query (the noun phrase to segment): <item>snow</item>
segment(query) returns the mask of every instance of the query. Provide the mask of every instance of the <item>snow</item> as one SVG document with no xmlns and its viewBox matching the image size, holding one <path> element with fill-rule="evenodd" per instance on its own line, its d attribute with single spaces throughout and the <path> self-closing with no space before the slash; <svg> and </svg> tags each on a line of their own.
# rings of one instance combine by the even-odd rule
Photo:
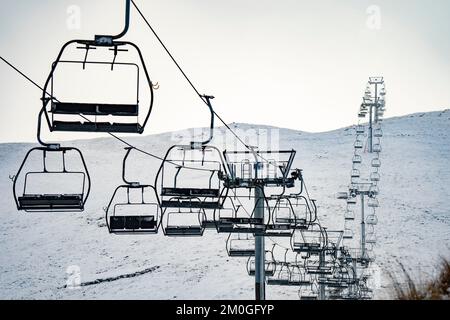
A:
<svg viewBox="0 0 450 320">
<path fill-rule="evenodd" d="M 0 198 L 1 215 L 0 234 L 0 299 L 252 299 L 254 294 L 254 278 L 247 276 L 245 259 L 227 257 L 225 246 L 226 235 L 219 235 L 213 231 L 207 231 L 203 238 L 166 238 L 162 234 L 141 236 L 117 236 L 109 234 L 105 225 L 103 210 L 117 185 L 121 183 L 121 163 L 124 153 L 122 144 L 114 139 L 104 138 L 63 143 L 81 148 L 92 176 L 93 189 L 84 213 L 29 213 L 17 212 L 12 196 L 12 184 L 7 177 L 15 173 L 31 144 L 0 144 L 1 181 L 0 190 L 4 196 Z M 382 286 L 376 290 L 376 298 L 390 298 L 388 272 L 398 270 L 397 262 L 401 262 L 419 278 L 425 279 L 434 272 L 440 257 L 448 257 L 450 253 L 450 213 L 448 207 L 450 196 L 450 110 L 386 119 L 383 124 L 382 178 L 377 230 L 378 240 L 375 250 L 378 265 L 382 272 Z M 302 169 L 311 196 L 318 200 L 320 221 L 331 229 L 343 229 L 345 202 L 336 199 L 336 192 L 344 191 L 349 181 L 354 138 L 352 128 L 343 128 L 332 132 L 310 133 L 278 128 L 281 149 L 297 149 L 297 154 L 294 166 Z M 130 142 L 161 157 L 170 145 L 176 143 L 182 132 L 127 138 Z M 152 182 L 160 161 L 136 154 L 132 160 L 137 166 L 129 168 L 130 175 L 141 178 L 141 182 Z M 267 286 L 268 299 L 297 299 L 297 290 Z M 65 287 L 68 277 L 67 268 L 78 265 L 83 286 L 73 289 Z M 253 129 L 275 129 L 270 127 L 245 124 L 232 124 L 235 131 L 246 132 Z M 221 128 L 216 130 L 220 140 L 225 130 Z M 126 274 L 141 273 L 135 276 L 121 277 Z M 96 281 L 111 278 L 115 281 Z"/>
</svg>

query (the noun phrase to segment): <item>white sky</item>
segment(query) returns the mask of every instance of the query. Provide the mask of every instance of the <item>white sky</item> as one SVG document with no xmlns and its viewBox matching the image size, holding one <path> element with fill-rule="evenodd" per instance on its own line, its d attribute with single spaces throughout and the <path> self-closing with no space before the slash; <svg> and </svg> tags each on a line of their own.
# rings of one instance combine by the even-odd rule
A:
<svg viewBox="0 0 450 320">
<path fill-rule="evenodd" d="M 450 107 L 450 2 L 446 0 L 339 0 L 306 1 L 302 0 L 135 0 L 147 16 L 162 38 L 201 92 L 217 96 L 214 102 L 216 110 L 227 122 L 242 122 L 264 124 L 315 132 L 330 130 L 354 123 L 368 77 L 382 75 L 386 80 L 388 117 L 423 111 L 439 110 Z M 74 38 L 90 39 L 96 34 L 118 33 L 123 23 L 123 0 L 18 0 L 12 1 L 0 0 L 0 55 L 12 61 L 40 84 L 44 83 L 51 65 L 63 43 Z M 146 134 L 208 125 L 206 110 L 181 77 L 133 9 L 131 29 L 127 38 L 142 47 L 152 80 L 160 83 L 161 89 L 157 91 L 154 112 L 146 129 Z M 0 142 L 34 141 L 40 92 L 0 61 L 1 104 L 0 119 Z M 67 27 L 67 7 L 75 4 L 81 8 L 81 30 L 72 30 Z M 369 16 L 366 11 L 370 5 L 378 5 L 381 11 L 381 30 L 368 29 L 367 22 Z M 93 137 L 86 134 L 67 133 L 46 135 L 49 140 Z"/>
</svg>

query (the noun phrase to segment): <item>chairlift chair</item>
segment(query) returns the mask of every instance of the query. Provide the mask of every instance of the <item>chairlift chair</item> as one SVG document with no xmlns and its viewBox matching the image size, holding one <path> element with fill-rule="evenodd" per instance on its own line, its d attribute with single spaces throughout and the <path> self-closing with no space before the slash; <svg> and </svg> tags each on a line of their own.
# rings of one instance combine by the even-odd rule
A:
<svg viewBox="0 0 450 320">
<path fill-rule="evenodd" d="M 374 243 L 371 243 L 367 244 L 366 242 L 366 251 L 369 252 L 371 257 L 372 261 L 375 261 L 374 247 Z"/>
<path fill-rule="evenodd" d="M 383 133 L 382 129 L 378 128 L 379 129 L 375 129 L 373 135 L 375 136 L 373 137 L 379 138 L 383 137 Z M 382 112 L 378 113 L 381 115 L 382 115 Z"/>
<path fill-rule="evenodd" d="M 376 214 L 375 215 L 375 211 L 373 214 L 369 215 L 366 217 L 366 221 L 365 222 L 369 225 L 377 225 L 378 223 L 378 218 Z"/>
<path fill-rule="evenodd" d="M 111 40 L 108 44 L 97 40 L 73 40 L 68 42 L 63 46 L 51 68 L 50 73 L 44 85 L 42 100 L 48 125 L 51 131 L 93 132 L 142 133 L 149 119 L 153 106 L 153 85 L 151 81 L 140 48 L 133 43 L 125 41 L 117 41 Z M 58 85 L 63 79 L 74 81 L 78 78 L 63 73 L 66 68 L 70 70 L 79 72 L 83 75 L 89 70 L 95 68 L 101 68 L 103 73 L 112 79 L 109 75 L 116 72 L 128 72 L 127 78 L 108 85 L 113 93 L 119 88 L 133 83 L 137 85 L 129 91 L 129 101 L 111 102 L 111 95 L 106 95 L 89 102 L 71 97 L 77 92 L 67 94 L 69 85 L 65 84 Z M 92 92 L 99 93 L 107 85 L 100 80 L 92 81 Z M 86 83 L 93 78 L 88 73 L 82 81 Z M 83 122 L 73 118 L 81 115 L 84 117 Z M 141 102 L 147 100 L 147 105 L 143 106 Z M 99 90 L 94 90 L 97 85 Z M 111 123 L 110 118 L 115 119 Z M 90 59 L 91 55 L 96 57 Z M 60 87 L 65 87 L 62 91 Z"/>
<path fill-rule="evenodd" d="M 316 200 L 312 199 L 307 194 L 306 196 L 302 194 L 304 189 L 304 182 L 301 178 L 300 184 L 301 186 L 299 192 L 286 196 L 293 209 L 295 215 L 296 221 L 295 225 L 291 225 L 293 229 L 308 229 L 309 226 L 317 220 L 317 209 Z"/>
<path fill-rule="evenodd" d="M 250 256 L 247 262 L 247 271 L 249 276 L 255 276 L 256 272 L 255 263 L 255 258 L 254 256 Z M 265 271 L 264 269 L 265 276 L 270 277 L 272 277 L 275 273 L 275 263 L 271 261 L 265 261 Z"/>
<path fill-rule="evenodd" d="M 372 158 L 371 166 L 374 168 L 380 168 L 381 166 L 381 161 L 378 157 L 373 159 Z"/>
<path fill-rule="evenodd" d="M 337 199 L 342 200 L 347 200 L 349 196 L 348 193 L 349 192 L 338 192 L 336 196 Z"/>
<path fill-rule="evenodd" d="M 265 276 L 270 277 L 274 276 L 276 269 L 277 265 L 273 255 L 273 249 L 271 250 L 266 250 L 265 255 L 265 266 L 264 270 Z M 255 260 L 255 256 L 253 255 L 248 258 L 247 263 L 247 271 L 249 276 L 255 276 L 256 272 Z"/>
<path fill-rule="evenodd" d="M 333 274 L 331 278 L 332 279 L 337 283 L 337 287 L 346 288 L 353 283 L 353 276 L 350 271 L 348 266 L 346 265 L 341 265 L 336 268 L 335 269 Z"/>
<path fill-rule="evenodd" d="M 134 149 L 128 146 L 122 163 L 122 176 L 123 184 L 116 188 L 107 207 L 105 208 L 106 222 L 109 232 L 115 234 L 157 234 L 161 219 L 160 202 L 155 187 L 150 185 L 144 184 L 137 182 L 130 182 L 126 176 L 126 165 L 130 154 Z"/>
<path fill-rule="evenodd" d="M 113 234 L 157 234 L 160 221 L 160 209 L 156 191 L 154 187 L 149 185 L 141 185 L 137 184 L 131 185 L 126 184 L 117 187 L 106 209 L 106 221 L 109 232 Z M 136 200 L 133 199 L 133 193 Z"/>
<path fill-rule="evenodd" d="M 163 231 L 166 236 L 175 237 L 202 237 L 205 230 L 204 226 L 203 221 L 205 214 L 203 209 L 199 208 L 178 208 L 174 209 L 170 208 L 164 208 L 163 211 L 164 220 L 162 226 Z"/>
<path fill-rule="evenodd" d="M 282 198 L 278 199 L 273 207 L 272 212 L 271 218 L 273 219 L 273 223 L 275 224 L 291 226 L 296 224 L 297 218 L 292 205 L 290 199 L 286 197 L 287 198 Z"/>
<path fill-rule="evenodd" d="M 315 220 L 315 214 L 316 209 L 315 206 L 314 201 L 311 201 L 313 208 L 309 205 L 307 199 L 302 196 L 296 196 L 293 198 L 289 198 L 289 203 L 291 204 L 293 211 L 293 216 L 295 219 L 289 218 L 291 219 L 284 219 L 285 222 L 289 221 L 292 229 L 306 229 L 313 220 Z M 283 217 L 279 216 L 278 215 L 277 220 L 279 221 L 283 221 Z"/>
<path fill-rule="evenodd" d="M 275 274 L 274 275 L 267 278 L 267 284 L 270 285 L 285 286 L 289 286 L 294 285 L 290 282 L 291 276 L 290 269 L 290 266 L 284 263 L 281 263 L 277 264 L 277 270 Z"/>
<path fill-rule="evenodd" d="M 369 197 L 373 198 L 377 196 L 380 192 L 378 186 L 374 183 L 373 182 L 369 188 Z"/>
<path fill-rule="evenodd" d="M 251 257 L 255 255 L 255 240 L 253 236 L 247 233 L 243 234 L 240 233 L 236 234 L 232 234 L 230 233 L 227 239 L 226 243 L 226 247 L 228 256 L 233 257 Z"/>
<path fill-rule="evenodd" d="M 363 103 L 366 104 L 367 107 L 369 105 L 372 104 L 372 97 L 369 96 L 369 97 L 364 96 L 363 99 Z"/>
<path fill-rule="evenodd" d="M 284 257 L 284 261 L 280 262 L 277 262 L 277 269 L 276 273 L 272 276 L 267 278 L 267 283 L 268 285 L 289 286 L 291 285 L 290 281 L 291 277 L 291 269 L 290 271 L 291 266 L 290 265 L 287 261 L 287 254 L 289 250 L 287 249 L 286 248 Z"/>
<path fill-rule="evenodd" d="M 236 204 L 230 196 L 224 202 L 222 208 L 216 209 L 214 212 L 214 221 L 215 219 L 218 233 L 245 233 L 262 235 L 266 228 L 266 224 L 263 218 L 256 218 L 255 213 L 258 203 L 255 204 L 252 212 L 248 212 L 242 204 Z M 265 211 L 268 211 L 268 206 L 264 205 Z"/>
<path fill-rule="evenodd" d="M 334 263 L 326 260 L 321 262 L 319 259 L 308 259 L 310 260 L 306 260 L 306 264 L 305 267 L 306 271 L 308 274 L 319 275 L 323 276 L 324 275 L 329 275 L 333 274 L 334 270 Z"/>
<path fill-rule="evenodd" d="M 204 216 L 202 220 L 202 225 L 204 229 L 212 229 L 216 230 L 217 228 L 217 223 L 214 218 L 214 210 L 203 210 L 204 214 Z"/>
<path fill-rule="evenodd" d="M 378 199 L 374 197 L 375 198 L 369 198 L 368 203 L 368 207 L 372 208 L 376 208 L 379 207 L 379 203 Z"/>
<path fill-rule="evenodd" d="M 377 153 L 381 153 L 382 149 L 381 144 L 378 142 L 374 144 L 373 147 L 373 152 Z"/>
<path fill-rule="evenodd" d="M 219 176 L 225 169 L 220 151 L 216 148 L 211 146 L 190 144 L 192 145 L 187 145 L 173 146 L 167 152 L 157 174 L 156 183 L 160 186 L 161 206 L 164 208 L 186 208 L 212 210 L 220 209 L 226 197 L 228 190 L 227 188 L 221 188 L 221 183 Z"/>
<path fill-rule="evenodd" d="M 298 297 L 299 295 L 300 300 L 310 301 L 314 301 L 319 299 L 319 290 L 316 283 L 312 282 L 310 286 L 301 286 L 298 292 Z"/>
<path fill-rule="evenodd" d="M 284 197 L 277 200 L 272 208 L 269 207 L 270 214 L 268 223 L 266 225 L 266 230 L 264 235 L 272 237 L 291 237 L 294 229 L 298 227 L 305 227 L 306 223 L 306 218 L 300 219 L 300 217 L 297 219 L 296 213 L 289 197 Z"/>
<path fill-rule="evenodd" d="M 373 260 L 372 260 L 367 251 L 367 249 L 364 253 L 359 250 L 354 250 L 353 254 L 352 252 L 352 257 L 355 263 L 356 262 L 360 267 L 364 268 L 367 268 Z M 367 235 L 366 237 L 366 245 L 367 243 Z"/>
<path fill-rule="evenodd" d="M 366 240 L 365 238 L 366 243 L 371 244 L 376 244 L 377 240 L 377 238 L 376 233 L 372 232 L 374 233 L 370 233 L 366 234 Z"/>
<path fill-rule="evenodd" d="M 312 224 L 309 229 L 305 230 L 296 230 L 291 238 L 291 247 L 294 252 L 299 253 L 303 252 L 316 255 L 322 251 L 326 245 L 326 235 L 324 230 L 320 226 L 316 224 Z"/>
<path fill-rule="evenodd" d="M 354 234 L 353 230 L 349 228 L 345 228 L 344 230 L 343 237 L 344 240 L 349 240 L 353 239 L 354 235 Z"/>
<path fill-rule="evenodd" d="M 291 168 L 296 154 L 295 150 L 259 151 L 254 150 L 250 151 L 229 151 L 225 150 L 223 154 L 230 176 L 228 180 L 224 181 L 226 186 L 232 188 L 245 188 L 254 187 L 255 181 L 262 183 L 267 187 L 275 187 L 290 188 L 294 187 L 296 178 L 292 174 Z"/>
<path fill-rule="evenodd" d="M 356 132 L 359 136 L 360 135 L 365 133 L 365 127 L 363 125 L 360 125 L 356 126 Z"/>
<path fill-rule="evenodd" d="M 360 171 L 357 169 L 352 169 L 351 174 L 351 178 L 360 178 Z"/>
<path fill-rule="evenodd" d="M 354 221 L 355 219 L 355 214 L 354 210 L 348 208 L 345 212 L 344 217 L 345 220 L 348 221 Z"/>
<path fill-rule="evenodd" d="M 343 237 L 343 231 L 339 230 L 340 231 L 336 231 L 326 230 L 326 245 L 325 250 L 326 254 L 337 258 L 338 250 L 341 246 L 341 242 Z"/>
<path fill-rule="evenodd" d="M 185 208 L 211 210 L 221 209 L 227 196 L 229 188 L 221 188 L 221 179 L 227 179 L 229 175 L 227 167 L 220 151 L 215 147 L 208 145 L 212 140 L 214 135 L 214 122 L 215 114 L 211 102 L 214 97 L 203 95 L 201 98 L 209 108 L 210 118 L 209 137 L 204 141 L 193 141 L 187 145 L 176 145 L 169 148 L 156 175 L 155 186 L 160 184 L 161 204 L 162 208 Z"/>
<path fill-rule="evenodd" d="M 318 280 L 318 284 L 327 286 L 329 288 L 337 288 L 341 289 L 346 288 L 349 286 L 347 282 L 345 281 L 340 280 L 342 279 L 331 277 L 320 277 Z"/>
<path fill-rule="evenodd" d="M 379 182 L 381 178 L 380 174 L 377 172 L 372 172 L 370 176 L 370 180 L 373 182 Z"/>
<path fill-rule="evenodd" d="M 354 147 L 356 149 L 362 149 L 364 146 L 364 144 L 362 140 L 357 139 L 355 142 Z"/>
<path fill-rule="evenodd" d="M 361 155 L 355 154 L 352 160 L 353 164 L 360 164 L 362 163 L 362 159 Z"/>
<path fill-rule="evenodd" d="M 297 264 L 291 266 L 290 274 L 289 285 L 294 286 L 307 286 L 311 285 L 311 279 L 307 274 L 303 266 L 296 263 Z"/>
<path fill-rule="evenodd" d="M 30 212 L 76 212 L 83 211 L 90 192 L 91 184 L 90 176 L 83 155 L 79 149 L 70 147 L 61 147 L 58 145 L 49 145 L 47 146 L 34 148 L 28 151 L 16 175 L 12 177 L 13 183 L 13 194 L 18 210 Z M 57 162 L 57 168 L 53 168 L 53 162 Z M 51 162 L 49 158 L 56 160 Z"/>
</svg>

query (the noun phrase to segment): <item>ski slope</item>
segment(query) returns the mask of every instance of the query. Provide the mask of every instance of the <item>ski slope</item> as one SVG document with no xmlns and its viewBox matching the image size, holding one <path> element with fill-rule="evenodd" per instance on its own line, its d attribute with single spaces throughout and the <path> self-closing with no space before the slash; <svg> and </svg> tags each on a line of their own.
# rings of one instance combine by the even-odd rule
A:
<svg viewBox="0 0 450 320">
<path fill-rule="evenodd" d="M 105 225 L 103 209 L 107 204 L 116 186 L 121 183 L 121 163 L 124 153 L 122 144 L 110 138 L 65 142 L 82 150 L 92 177 L 93 188 L 84 213 L 20 213 L 16 211 L 8 176 L 15 174 L 26 152 L 33 144 L 1 144 L 0 149 L 1 179 L 0 218 L 0 299 L 254 299 L 254 279 L 248 276 L 245 267 L 246 259 L 228 258 L 225 248 L 225 236 L 208 230 L 203 238 L 165 238 L 160 234 L 152 236 L 117 236 L 109 234 Z M 377 228 L 378 242 L 375 248 L 377 262 L 382 274 L 382 283 L 376 291 L 376 299 L 390 298 L 389 279 L 386 272 L 398 270 L 397 261 L 403 262 L 420 279 L 432 274 L 440 256 L 450 257 L 450 213 L 448 203 L 450 199 L 450 110 L 386 119 L 383 124 L 384 133 L 381 171 L 379 221 Z M 345 189 L 348 183 L 353 150 L 354 132 L 350 127 L 323 133 L 312 133 L 247 124 L 233 124 L 234 129 L 251 134 L 256 129 L 274 129 L 279 135 L 281 149 L 297 149 L 297 155 L 294 166 L 302 169 L 311 196 L 318 200 L 320 221 L 331 229 L 343 229 L 345 203 L 335 199 L 336 193 Z M 162 157 L 168 147 L 179 142 L 182 132 L 176 132 L 149 136 L 129 138 L 129 142 Z M 142 156 L 136 156 L 129 174 L 151 183 L 161 161 Z M 267 299 L 297 299 L 297 289 L 267 287 Z M 82 286 L 76 289 L 66 288 L 69 266 L 79 266 Z M 219 141 L 225 132 L 222 127 L 216 130 Z"/>
</svg>

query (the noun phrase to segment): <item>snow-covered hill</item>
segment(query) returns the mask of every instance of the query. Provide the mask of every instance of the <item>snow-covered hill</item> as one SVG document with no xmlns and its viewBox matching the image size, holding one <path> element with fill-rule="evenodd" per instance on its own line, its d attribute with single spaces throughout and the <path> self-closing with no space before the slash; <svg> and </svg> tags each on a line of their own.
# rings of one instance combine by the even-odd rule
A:
<svg viewBox="0 0 450 320">
<path fill-rule="evenodd" d="M 30 214 L 17 212 L 14 205 L 8 175 L 14 174 L 31 144 L 0 144 L 1 179 L 0 218 L 0 299 L 26 298 L 75 299 L 84 298 L 125 299 L 253 299 L 253 278 L 246 275 L 245 260 L 227 257 L 224 236 L 209 230 L 203 238 L 166 238 L 161 235 L 149 236 L 114 236 L 109 234 L 105 226 L 103 209 L 115 188 L 121 181 L 121 163 L 124 153 L 122 144 L 116 140 L 104 138 L 64 143 L 80 148 L 83 152 L 92 176 L 93 188 L 85 213 Z M 433 271 L 439 256 L 450 256 L 450 213 L 449 209 L 450 191 L 450 109 L 445 111 L 419 114 L 385 120 L 383 126 L 382 176 L 379 214 L 378 243 L 376 247 L 377 263 L 383 271 L 395 269 L 396 261 L 402 261 L 413 273 L 424 278 Z M 343 225 L 344 204 L 335 198 L 335 194 L 348 184 L 354 137 L 350 127 L 330 132 L 313 134 L 279 128 L 280 148 L 297 150 L 295 166 L 302 169 L 312 197 L 318 200 L 321 222 L 333 229 L 341 229 Z M 127 139 L 134 144 L 162 157 L 170 145 L 179 142 L 182 132 Z M 130 174 L 152 182 L 154 172 L 161 161 L 142 156 L 135 156 L 132 160 L 135 164 Z M 79 266 L 83 285 L 79 290 L 65 288 L 68 275 L 66 271 L 69 266 Z M 297 299 L 296 291 L 269 287 L 266 296 L 270 299 Z M 251 130 L 272 128 L 254 125 L 233 124 L 234 129 L 253 135 Z M 377 298 L 389 297 L 388 279 L 383 272 L 383 285 L 377 292 Z M 219 142 L 225 132 L 222 128 L 217 130 Z"/>
</svg>

